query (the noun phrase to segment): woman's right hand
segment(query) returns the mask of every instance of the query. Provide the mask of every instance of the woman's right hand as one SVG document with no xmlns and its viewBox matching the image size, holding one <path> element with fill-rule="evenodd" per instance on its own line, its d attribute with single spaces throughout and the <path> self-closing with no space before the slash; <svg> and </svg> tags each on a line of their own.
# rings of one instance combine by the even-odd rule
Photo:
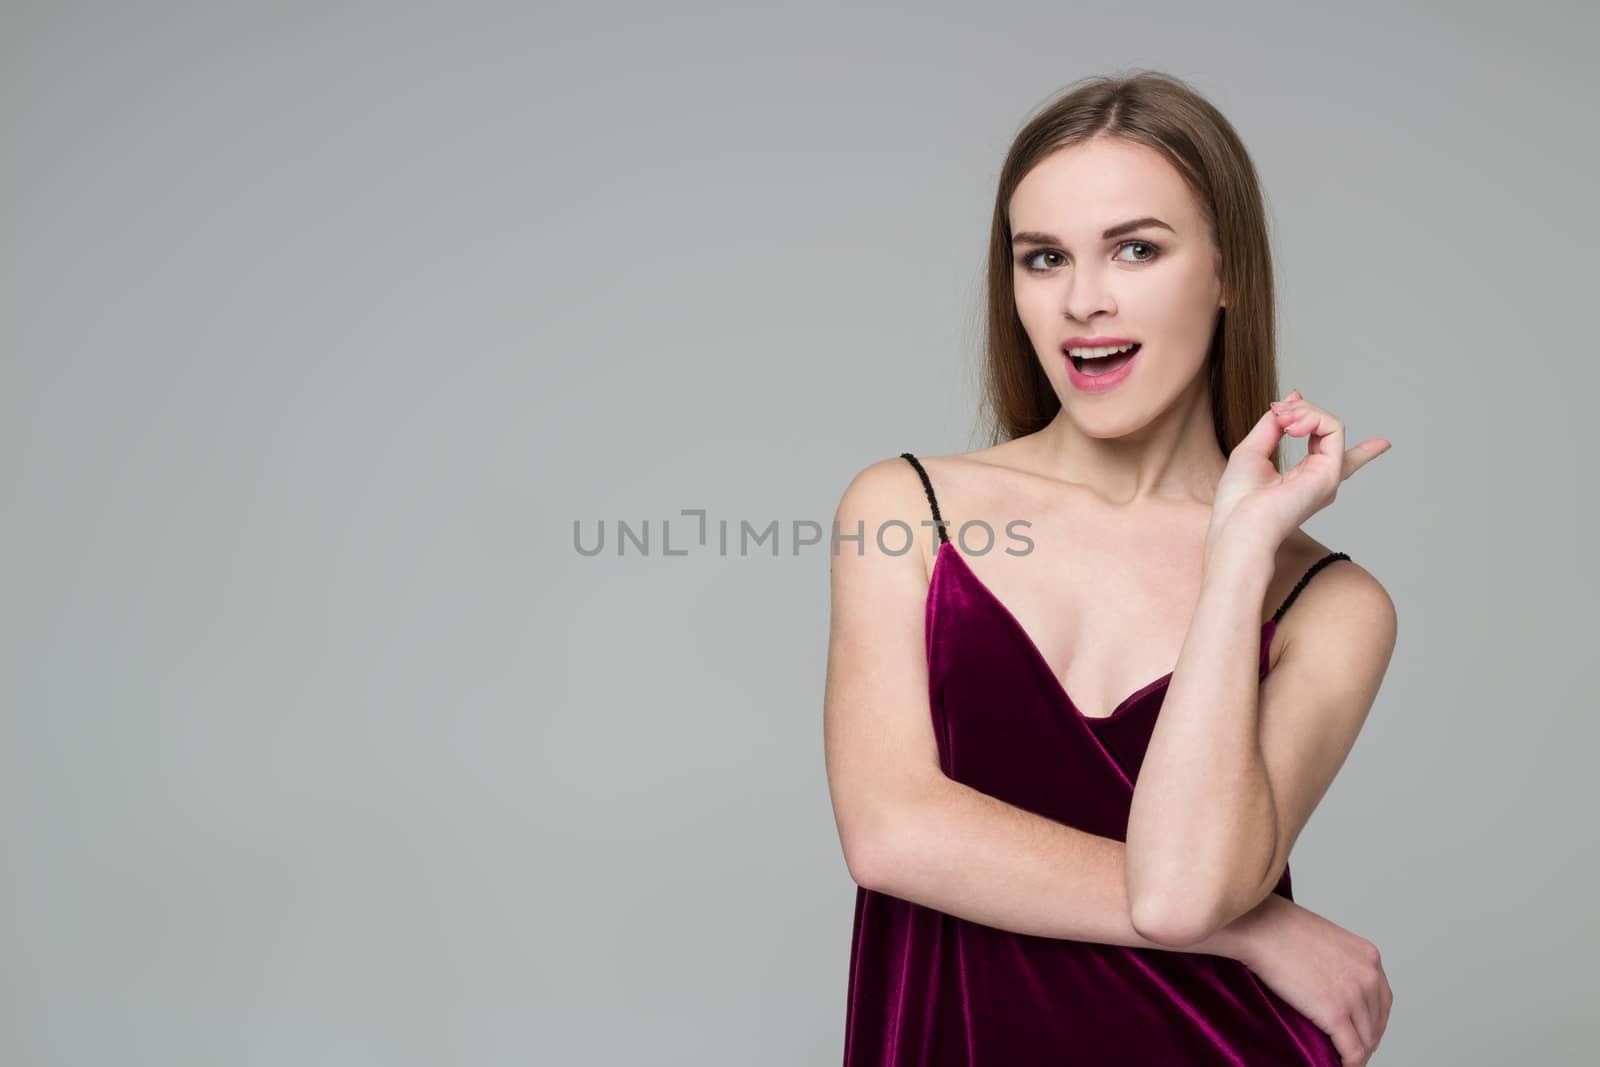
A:
<svg viewBox="0 0 1600 1067">
<path fill-rule="evenodd" d="M 1393 997 L 1376 945 L 1276 893 L 1269 893 L 1250 921 L 1250 932 L 1241 961 L 1278 995 L 1330 1036 L 1346 1067 L 1365 1067 L 1386 1029 Z"/>
</svg>

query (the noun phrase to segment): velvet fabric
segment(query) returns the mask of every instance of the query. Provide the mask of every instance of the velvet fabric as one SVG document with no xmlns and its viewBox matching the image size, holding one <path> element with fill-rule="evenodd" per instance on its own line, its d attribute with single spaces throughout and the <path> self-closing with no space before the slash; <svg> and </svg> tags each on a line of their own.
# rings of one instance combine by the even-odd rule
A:
<svg viewBox="0 0 1600 1067">
<path fill-rule="evenodd" d="M 1303 1065 L 1339 1067 L 1341 1060 L 1330 1037 L 1273 992 L 1241 962 L 1205 953 L 1137 948 L 1011 933 L 858 886 L 848 984 L 844 1067 L 1027 1067 L 1031 1065 Z M 1099 836 L 1124 841 L 1133 789 L 1172 672 L 1139 688 L 1108 714 L 1082 715 L 1020 623 L 978 577 L 952 542 L 940 544 L 928 593 L 925 620 L 931 710 L 941 767 L 948 777 L 1014 805 Z M 1281 609 L 1263 625 L 1260 648 L 1261 677 Z M 1273 891 L 1293 900 L 1288 867 Z"/>
</svg>

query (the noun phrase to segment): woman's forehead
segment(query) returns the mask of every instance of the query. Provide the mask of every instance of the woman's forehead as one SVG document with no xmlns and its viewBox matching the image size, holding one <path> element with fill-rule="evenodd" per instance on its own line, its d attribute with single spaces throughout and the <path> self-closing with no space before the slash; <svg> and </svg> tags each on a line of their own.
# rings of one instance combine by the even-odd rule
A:
<svg viewBox="0 0 1600 1067">
<path fill-rule="evenodd" d="M 1163 220 L 1181 234 L 1200 217 L 1199 207 L 1188 185 L 1169 162 L 1157 152 L 1144 145 L 1096 140 L 1056 151 L 1039 162 L 1021 179 L 1008 205 L 1012 230 L 1042 230 L 1083 239 L 1098 239 L 1102 231 L 1130 219 L 1152 216 Z"/>
</svg>

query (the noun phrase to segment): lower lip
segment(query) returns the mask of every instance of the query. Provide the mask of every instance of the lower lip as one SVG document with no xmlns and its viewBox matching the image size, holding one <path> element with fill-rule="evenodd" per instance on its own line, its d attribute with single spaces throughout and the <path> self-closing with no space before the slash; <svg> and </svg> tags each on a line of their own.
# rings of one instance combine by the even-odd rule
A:
<svg viewBox="0 0 1600 1067">
<path fill-rule="evenodd" d="M 1114 388 L 1130 375 L 1139 358 L 1143 355 L 1142 345 L 1124 365 L 1113 371 L 1100 375 L 1092 376 L 1079 371 L 1075 365 L 1071 356 L 1063 353 L 1070 382 L 1077 390 L 1093 393 L 1102 392 Z"/>
</svg>

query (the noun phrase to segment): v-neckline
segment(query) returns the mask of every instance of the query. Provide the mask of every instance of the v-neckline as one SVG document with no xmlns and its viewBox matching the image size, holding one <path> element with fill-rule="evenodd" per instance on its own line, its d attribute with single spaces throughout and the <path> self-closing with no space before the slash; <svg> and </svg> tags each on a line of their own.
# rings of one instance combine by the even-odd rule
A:
<svg viewBox="0 0 1600 1067">
<path fill-rule="evenodd" d="M 1146 696 L 1167 684 L 1175 674 L 1175 667 L 1137 689 L 1118 703 L 1109 714 L 1092 716 L 1084 713 L 1070 694 L 1060 675 L 1049 662 L 1036 641 L 1006 604 L 968 564 L 952 541 L 942 541 L 930 577 L 928 598 L 932 598 L 941 563 L 947 551 L 954 556 L 969 579 L 1010 624 L 1029 651 L 1036 664 L 1050 680 L 1056 692 L 1079 718 L 1091 723 L 1108 721 L 1116 718 L 1132 707 L 1138 706 Z M 1269 618 L 1262 625 L 1262 641 L 1269 641 L 1277 618 Z M 1258 664 L 1261 653 L 1258 647 Z"/>
</svg>

